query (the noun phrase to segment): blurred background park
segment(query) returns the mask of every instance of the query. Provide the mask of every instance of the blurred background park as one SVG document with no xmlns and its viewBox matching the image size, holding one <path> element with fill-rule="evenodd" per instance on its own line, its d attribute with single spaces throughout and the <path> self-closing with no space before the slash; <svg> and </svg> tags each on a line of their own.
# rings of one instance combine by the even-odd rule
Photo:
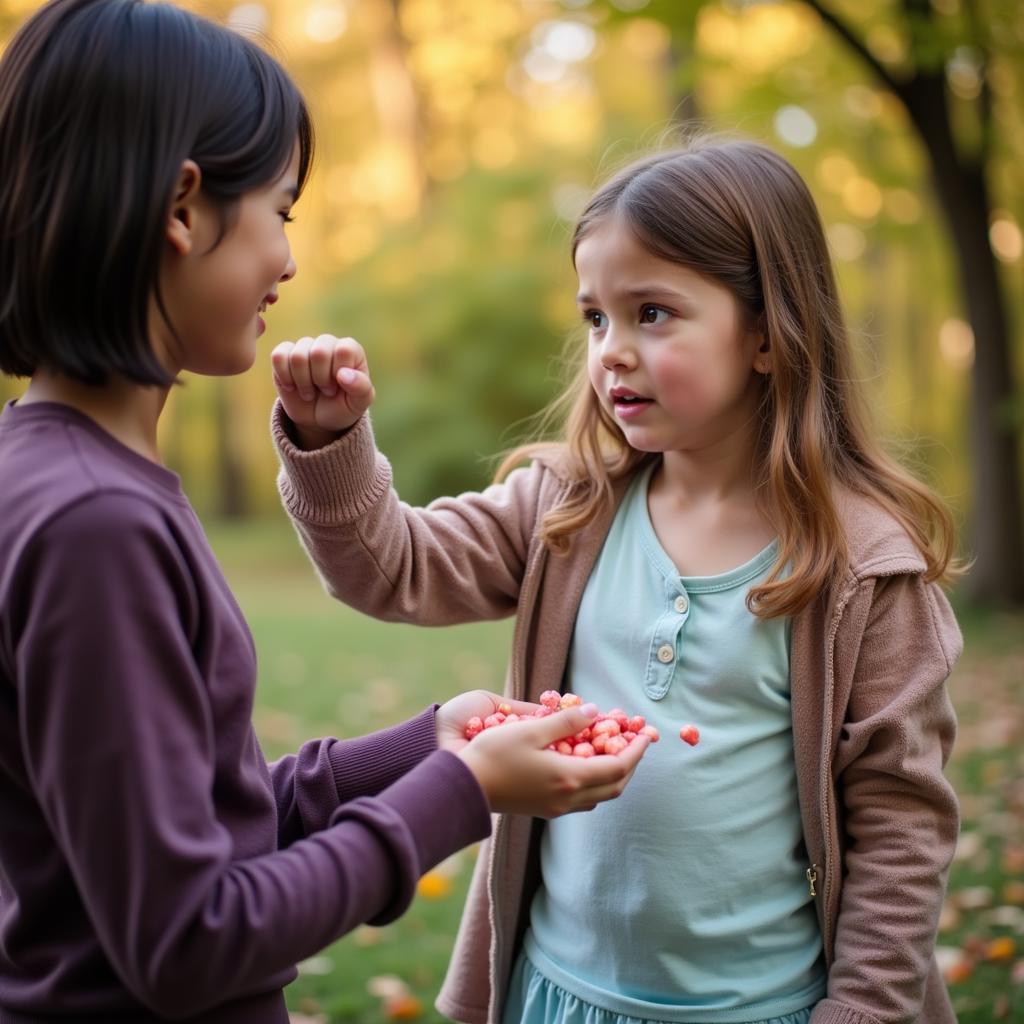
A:
<svg viewBox="0 0 1024 1024">
<path fill-rule="evenodd" d="M 290 230 L 299 272 L 270 316 L 263 357 L 249 374 L 233 380 L 186 379 L 170 398 L 162 441 L 167 460 L 181 475 L 252 626 L 262 662 L 256 726 L 270 755 L 282 754 L 313 734 L 349 735 L 381 727 L 470 686 L 500 687 L 510 634 L 508 622 L 432 631 L 369 622 L 324 597 L 279 508 L 267 425 L 272 395 L 267 354 L 277 340 L 327 332 L 358 337 L 367 349 L 378 393 L 373 422 L 404 498 L 416 502 L 486 484 L 498 453 L 529 431 L 529 420 L 560 390 L 563 352 L 578 323 L 567 243 L 574 218 L 592 187 L 619 164 L 695 126 L 754 137 L 774 145 L 802 171 L 819 202 L 876 419 L 903 459 L 937 487 L 953 506 L 973 570 L 953 595 L 968 643 L 951 683 L 962 730 L 950 773 L 963 801 L 964 825 L 940 933 L 940 958 L 964 1024 L 1024 1019 L 1024 534 L 1021 517 L 1024 419 L 1024 3 L 1012 0 L 270 0 L 259 3 L 212 1 L 184 4 L 264 40 L 294 73 L 310 100 L 320 133 L 316 171 Z M 362 928 L 304 966 L 288 997 L 297 1021 L 440 1020 L 433 1008 L 475 854 L 467 850 L 424 878 L 410 914 L 385 929 Z M 33 0 L 0 0 L 0 42 L 39 4 Z M 18 395 L 24 383 L 0 379 L 0 399 Z"/>
</svg>

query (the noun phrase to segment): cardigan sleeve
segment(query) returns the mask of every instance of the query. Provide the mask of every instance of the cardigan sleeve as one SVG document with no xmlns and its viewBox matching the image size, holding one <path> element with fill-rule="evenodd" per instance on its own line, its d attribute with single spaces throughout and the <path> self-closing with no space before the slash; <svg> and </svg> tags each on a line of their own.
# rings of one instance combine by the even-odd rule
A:
<svg viewBox="0 0 1024 1024">
<path fill-rule="evenodd" d="M 307 453 L 298 449 L 289 438 L 283 409 L 276 403 L 271 427 L 282 467 L 278 481 L 282 499 L 303 544 L 331 595 L 362 612 L 386 620 L 438 626 L 514 615 L 537 519 L 544 468 L 539 463 L 513 472 L 505 482 L 475 493 L 440 499 L 421 509 L 401 502 L 391 483 L 391 467 L 376 449 L 369 420 L 365 416 L 349 432 L 327 447 Z"/>
<path fill-rule="evenodd" d="M 918 1021 L 935 943 L 948 868 L 954 853 L 959 822 L 956 796 L 943 773 L 955 736 L 955 716 L 944 684 L 963 645 L 946 596 L 916 572 L 862 581 L 845 614 L 863 622 L 863 633 L 856 655 L 846 716 L 839 739 L 834 768 L 844 846 L 842 891 L 835 936 L 835 955 L 828 982 L 828 998 L 815 1008 L 812 1024 L 907 1024 Z"/>
</svg>

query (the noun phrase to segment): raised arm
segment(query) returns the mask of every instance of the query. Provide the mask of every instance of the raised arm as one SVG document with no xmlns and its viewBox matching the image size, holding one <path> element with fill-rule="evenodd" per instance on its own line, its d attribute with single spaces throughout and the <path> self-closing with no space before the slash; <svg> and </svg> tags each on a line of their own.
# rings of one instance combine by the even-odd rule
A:
<svg viewBox="0 0 1024 1024">
<path fill-rule="evenodd" d="M 333 597 L 378 618 L 434 625 L 504 617 L 515 613 L 537 511 L 544 470 L 538 465 L 515 472 L 506 482 L 479 493 L 438 500 L 421 509 L 402 503 L 391 485 L 391 467 L 375 447 L 370 422 L 365 416 L 342 438 L 319 450 L 304 453 L 289 440 L 282 406 L 275 407 L 273 433 L 283 465 L 279 485 L 285 505 L 307 551 Z"/>
<path fill-rule="evenodd" d="M 354 339 L 324 336 L 279 344 L 271 356 L 279 400 L 273 412 L 272 432 L 282 466 L 279 484 L 284 504 L 331 595 L 375 617 L 433 625 L 503 617 L 514 613 L 535 526 L 544 471 L 538 466 L 513 474 L 506 483 L 479 493 L 438 500 L 425 508 L 413 508 L 400 501 L 392 487 L 390 464 L 376 449 L 367 413 L 374 395 L 364 350 Z"/>
</svg>

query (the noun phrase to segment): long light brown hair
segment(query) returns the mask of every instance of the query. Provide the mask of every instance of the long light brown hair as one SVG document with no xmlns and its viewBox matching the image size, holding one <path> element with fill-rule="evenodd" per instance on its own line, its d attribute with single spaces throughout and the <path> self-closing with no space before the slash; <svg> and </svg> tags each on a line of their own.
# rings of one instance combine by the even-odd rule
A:
<svg viewBox="0 0 1024 1024">
<path fill-rule="evenodd" d="M 747 603 L 762 618 L 794 615 L 843 575 L 849 555 L 833 492 L 837 484 L 872 499 L 900 521 L 926 561 L 926 580 L 947 580 L 959 571 L 953 563 L 955 533 L 951 514 L 940 498 L 884 451 L 874 436 L 857 379 L 826 240 L 813 198 L 797 171 L 775 151 L 754 142 L 704 139 L 633 162 L 602 186 L 585 207 L 572 237 L 572 257 L 582 239 L 607 217 L 621 217 L 653 255 L 690 268 L 728 287 L 743 313 L 765 333 L 772 356 L 772 372 L 763 378 L 756 439 L 756 487 L 762 509 L 779 534 L 779 556 L 766 582 L 751 590 Z M 541 424 L 564 423 L 564 443 L 529 443 L 509 452 L 496 473 L 499 480 L 525 459 L 557 453 L 571 484 L 564 501 L 545 515 L 540 536 L 553 551 L 567 551 L 573 534 L 587 524 L 612 500 L 613 483 L 660 456 L 633 449 L 594 393 L 583 364 L 570 387 L 543 416 Z"/>
</svg>

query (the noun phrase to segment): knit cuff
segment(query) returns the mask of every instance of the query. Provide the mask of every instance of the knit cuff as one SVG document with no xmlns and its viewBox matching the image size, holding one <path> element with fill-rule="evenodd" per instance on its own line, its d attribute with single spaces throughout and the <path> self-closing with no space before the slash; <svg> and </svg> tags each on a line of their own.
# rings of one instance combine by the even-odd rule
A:
<svg viewBox="0 0 1024 1024">
<path fill-rule="evenodd" d="M 391 486 L 391 469 L 386 459 L 377 452 L 369 417 L 365 414 L 350 429 L 328 445 L 312 451 L 305 451 L 294 445 L 287 428 L 288 418 L 279 400 L 274 403 L 271 421 L 271 434 L 282 468 L 278 478 L 278 487 L 287 512 L 295 519 L 317 525 L 329 526 L 340 525 L 356 520 L 381 500 Z"/>
<path fill-rule="evenodd" d="M 339 803 L 343 803 L 362 795 L 376 795 L 396 781 L 438 749 L 436 718 L 437 704 L 433 704 L 420 714 L 408 721 L 365 736 L 350 739 L 337 743 L 331 748 L 330 757 Z"/>
<path fill-rule="evenodd" d="M 815 1005 L 809 1024 L 879 1024 L 878 1019 L 869 1014 L 861 1012 L 850 1006 L 831 999 L 826 998 Z"/>
</svg>

